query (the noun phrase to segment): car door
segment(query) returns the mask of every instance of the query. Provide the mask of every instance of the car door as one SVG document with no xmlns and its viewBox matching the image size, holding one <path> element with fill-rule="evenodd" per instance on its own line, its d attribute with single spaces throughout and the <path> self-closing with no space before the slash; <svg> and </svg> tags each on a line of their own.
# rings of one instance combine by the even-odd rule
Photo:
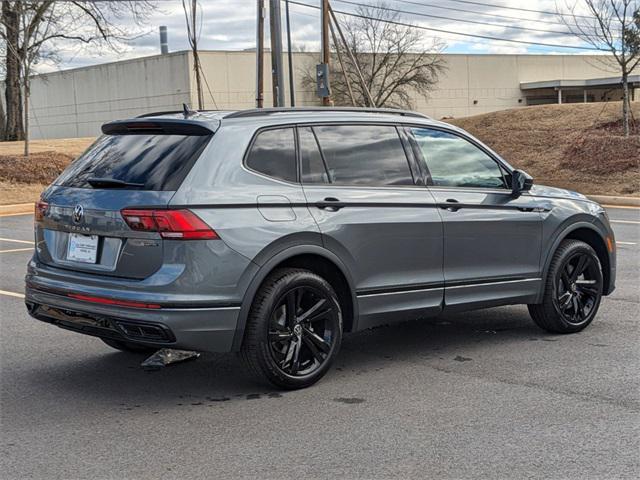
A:
<svg viewBox="0 0 640 480">
<path fill-rule="evenodd" d="M 412 151 L 407 158 L 408 144 L 403 143 L 400 133 L 394 125 L 298 125 L 298 139 L 301 175 L 304 191 L 310 210 L 320 229 L 325 247 L 338 255 L 349 268 L 356 286 L 359 310 L 359 329 L 396 320 L 415 318 L 440 311 L 443 298 L 442 246 L 442 224 L 434 200 L 424 187 L 415 183 L 416 169 Z"/>
<path fill-rule="evenodd" d="M 416 150 L 416 155 L 426 168 L 428 189 L 436 201 L 443 221 L 444 249 L 445 307 L 478 307 L 509 303 L 525 303 L 533 300 L 541 285 L 540 270 L 542 220 L 539 204 L 526 192 L 518 196 L 512 195 L 507 167 L 479 144 L 459 133 L 443 129 L 410 127 L 409 132 Z"/>
</svg>

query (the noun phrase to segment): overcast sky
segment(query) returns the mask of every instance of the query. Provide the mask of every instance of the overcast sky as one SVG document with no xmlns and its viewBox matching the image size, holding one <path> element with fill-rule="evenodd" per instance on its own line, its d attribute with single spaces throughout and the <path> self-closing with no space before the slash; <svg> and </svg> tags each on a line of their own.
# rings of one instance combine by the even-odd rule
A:
<svg viewBox="0 0 640 480">
<path fill-rule="evenodd" d="M 407 11 L 402 14 L 403 20 L 415 25 L 443 30 L 515 40 L 569 46 L 587 46 L 573 36 L 560 33 L 568 31 L 556 15 L 502 8 L 508 7 L 553 12 L 575 3 L 575 0 L 477 0 L 481 5 L 454 0 L 385 0 L 386 7 Z M 39 72 L 62 69 L 151 55 L 159 53 L 159 25 L 167 25 L 170 52 L 188 49 L 184 14 L 180 0 L 157 1 L 157 8 L 150 16 L 147 25 L 140 29 L 141 35 L 115 52 L 92 48 L 78 51 L 76 46 L 65 45 L 61 56 L 64 61 L 59 66 L 39 65 Z M 255 47 L 256 0 L 199 0 L 202 14 L 199 46 L 204 50 L 240 50 Z M 446 43 L 446 53 L 594 53 L 589 51 L 557 47 L 536 46 L 432 32 L 424 30 L 425 44 L 430 44 L 435 35 Z M 309 51 L 318 51 L 320 42 L 320 15 L 317 9 L 291 4 L 292 37 L 294 46 L 303 46 Z M 357 6 L 338 0 L 331 0 L 335 11 L 354 12 Z M 300 3 L 318 6 L 321 0 L 295 0 Z M 375 0 L 349 0 L 356 3 L 381 4 Z M 429 18 L 408 12 L 451 18 Z M 487 22 L 494 25 L 482 25 L 463 21 Z M 133 22 L 122 21 L 127 27 L 134 28 Z"/>
</svg>

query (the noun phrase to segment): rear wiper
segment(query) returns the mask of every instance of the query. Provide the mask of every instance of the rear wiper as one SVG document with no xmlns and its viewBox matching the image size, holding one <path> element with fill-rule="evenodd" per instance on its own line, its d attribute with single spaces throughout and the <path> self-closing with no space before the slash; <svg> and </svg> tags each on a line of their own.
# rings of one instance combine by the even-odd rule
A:
<svg viewBox="0 0 640 480">
<path fill-rule="evenodd" d="M 129 187 L 140 188 L 144 187 L 144 183 L 138 183 L 128 182 L 121 180 L 111 178 L 91 177 L 86 180 L 93 188 L 124 188 Z"/>
</svg>

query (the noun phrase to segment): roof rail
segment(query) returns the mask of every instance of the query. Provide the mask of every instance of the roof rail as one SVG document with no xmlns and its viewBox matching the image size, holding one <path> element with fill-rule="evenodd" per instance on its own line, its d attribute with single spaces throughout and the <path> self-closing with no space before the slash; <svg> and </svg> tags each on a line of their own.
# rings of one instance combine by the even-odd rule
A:
<svg viewBox="0 0 640 480">
<path fill-rule="evenodd" d="M 275 107 L 273 108 L 267 108 L 243 110 L 230 113 L 222 117 L 226 119 L 252 117 L 267 115 L 278 113 L 322 112 L 369 113 L 387 114 L 430 119 L 430 117 L 420 113 L 406 110 L 382 108 L 375 108 L 339 107 L 289 107 L 283 108 Z"/>
<path fill-rule="evenodd" d="M 185 112 L 183 108 L 182 110 L 166 111 L 162 111 L 147 113 L 138 116 L 135 118 L 142 118 L 158 116 L 164 115 L 175 114 L 184 114 Z M 221 110 L 194 110 L 196 111 L 191 111 L 191 114 L 200 113 L 220 111 Z"/>
</svg>

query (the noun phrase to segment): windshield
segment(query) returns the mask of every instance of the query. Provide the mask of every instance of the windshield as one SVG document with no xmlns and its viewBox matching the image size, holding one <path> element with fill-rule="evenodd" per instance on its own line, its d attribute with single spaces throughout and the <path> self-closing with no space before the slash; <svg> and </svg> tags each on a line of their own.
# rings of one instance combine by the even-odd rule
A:
<svg viewBox="0 0 640 480">
<path fill-rule="evenodd" d="M 140 184 L 131 188 L 159 191 L 176 191 L 212 136 L 193 135 L 125 134 L 123 135 L 103 135 L 84 153 L 67 168 L 54 183 L 61 186 L 85 188 L 92 188 L 91 179 L 111 179 L 133 185 Z"/>
</svg>

